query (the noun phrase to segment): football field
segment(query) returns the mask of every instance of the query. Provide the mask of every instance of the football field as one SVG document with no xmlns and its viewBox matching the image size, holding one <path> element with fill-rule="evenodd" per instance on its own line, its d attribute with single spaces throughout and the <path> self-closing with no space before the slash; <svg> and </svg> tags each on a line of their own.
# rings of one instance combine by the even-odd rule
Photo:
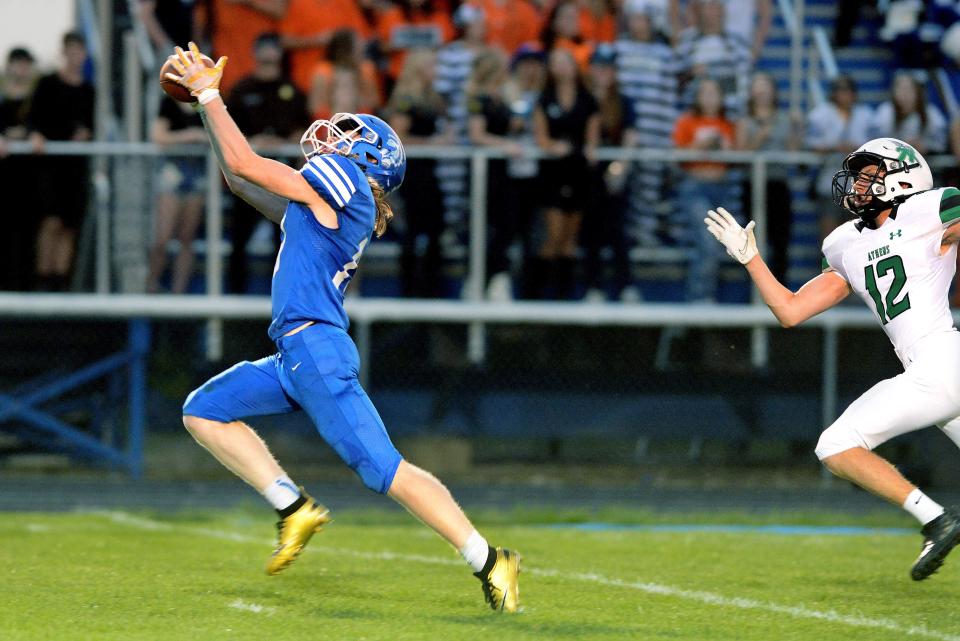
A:
<svg viewBox="0 0 960 641">
<path fill-rule="evenodd" d="M 264 511 L 238 511 L 165 515 L 122 511 L 62 513 L 0 513 L 0 640 L 112 640 L 493 639 L 870 640 L 936 639 L 960 641 L 960 556 L 950 559 L 942 571 L 925 583 L 910 582 L 907 572 L 921 541 L 909 522 L 898 517 L 845 517 L 842 527 L 828 526 L 824 515 L 794 519 L 792 526 L 772 526 L 769 518 L 672 515 L 670 519 L 635 517 L 620 525 L 568 522 L 522 513 L 480 516 L 478 523 L 492 541 L 509 543 L 523 553 L 520 614 L 494 614 L 483 605 L 479 585 L 456 554 L 431 533 L 403 513 L 345 512 L 311 542 L 301 559 L 279 577 L 262 572 L 274 535 Z"/>
</svg>

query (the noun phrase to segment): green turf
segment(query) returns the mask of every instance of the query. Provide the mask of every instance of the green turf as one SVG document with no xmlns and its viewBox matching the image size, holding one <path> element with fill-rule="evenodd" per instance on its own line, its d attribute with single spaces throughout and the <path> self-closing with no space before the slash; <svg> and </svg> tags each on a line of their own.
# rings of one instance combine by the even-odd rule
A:
<svg viewBox="0 0 960 641">
<path fill-rule="evenodd" d="M 536 520 L 561 521 L 557 514 L 513 512 L 513 519 L 481 517 L 479 521 L 491 541 L 508 543 L 523 552 L 522 612 L 514 616 L 496 615 L 482 607 L 479 585 L 453 551 L 408 517 L 391 513 L 339 514 L 294 566 L 278 577 L 267 577 L 262 569 L 271 548 L 272 524 L 264 511 L 202 515 L 0 514 L 0 640 L 157 640 L 508 639 L 816 640 L 884 640 L 923 639 L 960 640 L 960 557 L 929 581 L 917 584 L 908 579 L 907 570 L 919 547 L 918 536 L 788 536 L 754 533 L 616 531 L 588 532 L 538 525 Z M 698 522 L 702 516 L 670 516 L 609 514 L 620 522 Z M 877 518 L 845 519 L 844 525 L 876 524 Z M 827 522 L 828 516 L 806 515 L 799 522 Z M 713 522 L 734 522 L 734 515 L 708 518 Z M 896 518 L 882 525 L 910 525 Z"/>
</svg>

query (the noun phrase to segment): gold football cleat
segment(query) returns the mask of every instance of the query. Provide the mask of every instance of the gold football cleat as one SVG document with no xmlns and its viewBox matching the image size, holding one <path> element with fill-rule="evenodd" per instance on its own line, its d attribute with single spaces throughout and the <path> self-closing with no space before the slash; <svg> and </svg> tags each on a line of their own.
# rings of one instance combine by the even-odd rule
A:
<svg viewBox="0 0 960 641">
<path fill-rule="evenodd" d="M 275 575 L 291 564 L 299 555 L 306 544 L 315 532 L 320 531 L 331 519 L 328 509 L 303 492 L 306 503 L 295 512 L 277 523 L 278 531 L 278 544 L 267 565 L 266 570 L 269 575 Z"/>
<path fill-rule="evenodd" d="M 496 611 L 516 612 L 519 606 L 519 588 L 520 556 L 517 552 L 498 547 L 496 551 L 497 558 L 493 567 L 485 577 L 475 573 L 481 581 L 485 599 L 492 609 Z"/>
</svg>

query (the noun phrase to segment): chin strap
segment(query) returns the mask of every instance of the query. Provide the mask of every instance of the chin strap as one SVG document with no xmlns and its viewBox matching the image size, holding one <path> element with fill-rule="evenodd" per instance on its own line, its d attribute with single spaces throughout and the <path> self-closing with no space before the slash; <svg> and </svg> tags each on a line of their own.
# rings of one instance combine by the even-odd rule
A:
<svg viewBox="0 0 960 641">
<path fill-rule="evenodd" d="M 861 232 L 864 228 L 873 229 L 871 230 L 877 229 L 876 219 L 884 211 L 880 211 L 872 219 L 865 219 L 861 218 L 855 225 L 858 232 Z M 899 201 L 894 203 L 890 211 L 888 219 L 896 219 L 898 209 L 902 201 Z"/>
</svg>

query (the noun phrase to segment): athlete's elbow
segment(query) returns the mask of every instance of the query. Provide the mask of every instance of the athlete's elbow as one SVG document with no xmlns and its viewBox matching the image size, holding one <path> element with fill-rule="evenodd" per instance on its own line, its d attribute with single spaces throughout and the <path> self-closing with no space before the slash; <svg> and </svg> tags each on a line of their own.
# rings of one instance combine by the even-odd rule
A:
<svg viewBox="0 0 960 641">
<path fill-rule="evenodd" d="M 778 320 L 782 328 L 793 328 L 800 324 L 800 321 L 791 317 L 777 316 Z"/>
<path fill-rule="evenodd" d="M 224 159 L 228 169 L 232 174 L 249 181 L 254 169 L 257 156 L 251 149 L 250 151 L 235 151 L 232 153 L 226 153 Z"/>
<path fill-rule="evenodd" d="M 799 325 L 803 319 L 791 312 L 790 308 L 777 308 L 771 307 L 771 310 L 782 328 L 793 328 Z"/>
</svg>

